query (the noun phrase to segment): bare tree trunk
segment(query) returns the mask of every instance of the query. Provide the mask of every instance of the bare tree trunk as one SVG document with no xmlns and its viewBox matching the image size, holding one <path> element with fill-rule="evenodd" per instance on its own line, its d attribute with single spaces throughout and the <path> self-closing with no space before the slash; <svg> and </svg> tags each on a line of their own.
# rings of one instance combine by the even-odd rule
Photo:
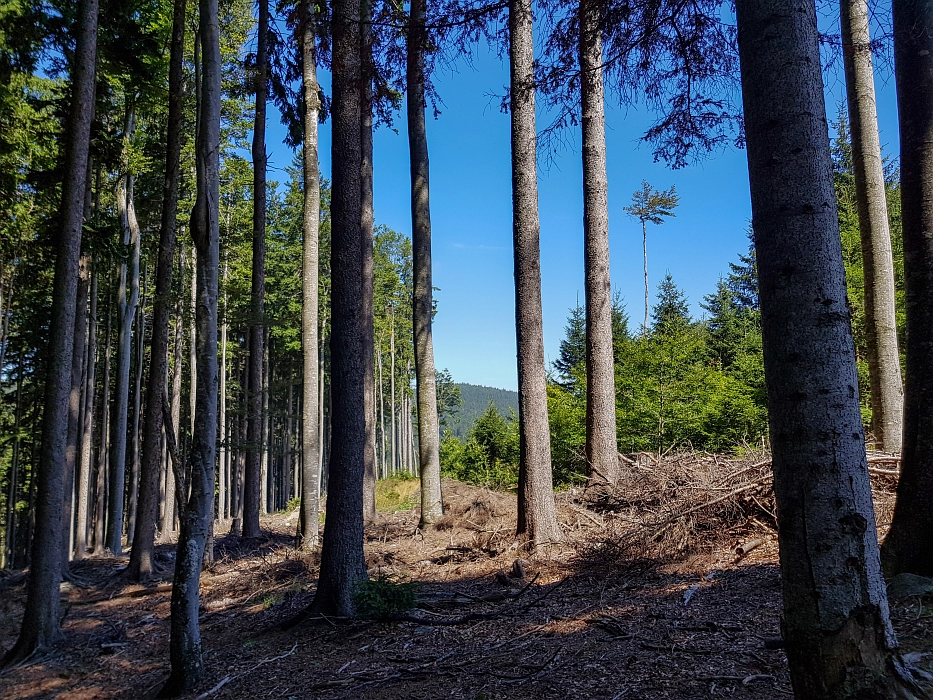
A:
<svg viewBox="0 0 933 700">
<path fill-rule="evenodd" d="M 9 468 L 9 485 L 7 497 L 7 506 L 3 560 L 0 568 L 14 568 L 16 563 L 16 504 L 19 487 L 18 482 L 19 460 L 21 442 L 20 438 L 22 411 L 22 391 L 23 369 L 22 355 L 20 357 L 17 378 L 16 401 L 14 418 L 13 441 L 11 460 Z"/>
<path fill-rule="evenodd" d="M 131 453 L 133 461 L 130 484 L 129 511 L 127 537 L 128 543 L 132 545 L 135 533 L 140 483 L 140 417 L 142 398 L 142 383 L 143 367 L 145 356 L 145 312 L 146 298 L 148 294 L 148 267 L 145 273 L 141 303 L 142 310 L 137 317 L 136 344 L 136 362 L 134 386 L 134 403 Z"/>
<path fill-rule="evenodd" d="M 361 0 L 361 68 L 362 78 L 361 101 L 361 143 L 362 155 L 361 178 L 361 221 L 363 268 L 362 291 L 362 311 L 365 330 L 363 342 L 364 384 L 364 407 L 366 446 L 364 454 L 363 508 L 364 522 L 369 523 L 376 519 L 375 491 L 376 481 L 374 375 L 374 261 L 373 238 L 374 217 L 373 190 L 373 90 L 374 79 L 372 13 L 372 4 L 370 0 Z"/>
<path fill-rule="evenodd" d="M 73 523 L 72 516 L 74 512 L 76 470 L 79 466 L 79 432 L 83 416 L 82 412 L 85 384 L 86 337 L 88 297 L 90 285 L 89 272 L 89 261 L 87 255 L 82 255 L 79 261 L 79 271 L 75 310 L 72 361 L 72 382 L 69 400 L 68 436 L 66 447 L 64 482 L 64 497 L 61 514 L 63 531 L 62 544 L 62 569 L 67 577 L 68 566 L 73 550 Z"/>
<path fill-rule="evenodd" d="M 104 374 L 103 381 L 100 425 L 96 491 L 94 543 L 93 551 L 95 555 L 103 554 L 105 547 L 105 515 L 107 508 L 107 477 L 110 451 L 109 447 L 110 437 L 111 405 L 110 401 L 112 336 L 111 327 L 113 316 L 112 291 L 108 296 L 106 335 L 104 358 Z"/>
<path fill-rule="evenodd" d="M 398 458 L 397 421 L 396 376 L 395 337 L 395 309 L 394 305 L 390 309 L 391 316 L 390 323 L 390 389 L 391 401 L 390 405 L 391 423 L 391 447 L 392 451 L 391 464 L 391 473 L 394 474 L 400 467 L 400 462 Z"/>
<path fill-rule="evenodd" d="M 181 445 L 181 403 L 183 368 L 183 318 L 184 302 L 180 295 L 176 305 L 175 334 L 173 352 L 173 367 L 171 413 L 171 430 L 176 446 Z M 175 531 L 176 489 L 174 471 L 168 459 L 166 462 L 165 485 L 163 511 L 159 542 L 163 544 L 171 542 Z M 185 254 L 185 243 L 181 242 L 179 258 L 179 278 L 184 280 Z"/>
<path fill-rule="evenodd" d="M 86 354 L 86 363 L 83 417 L 81 429 L 81 436 L 77 501 L 77 509 L 74 551 L 74 559 L 81 560 L 87 555 L 88 527 L 88 517 L 93 454 L 93 427 L 95 411 L 96 376 L 97 297 L 98 283 L 97 261 L 92 262 L 90 294 L 90 308 L 88 318 L 88 338 Z"/>
<path fill-rule="evenodd" d="M 881 573 L 858 396 L 855 356 L 847 305 L 845 275 L 835 203 L 818 43 L 817 17 L 813 0 L 742 0 L 736 4 L 755 241 L 759 273 L 765 365 L 780 550 L 784 611 L 782 627 L 795 697 L 803 699 L 881 698 L 912 697 L 899 678 L 902 667 L 889 617 L 885 585 Z"/>
<path fill-rule="evenodd" d="M 557 521 L 551 471 L 550 434 L 548 422 L 543 340 L 536 160 L 535 100 L 532 11 L 531 0 L 510 0 L 509 10 L 513 218 L 516 294 L 520 440 L 520 455 L 518 497 L 518 534 L 528 536 L 537 546 L 561 541 L 562 535 Z"/>
<path fill-rule="evenodd" d="M 255 538 L 260 536 L 259 515 L 261 510 L 265 510 L 262 497 L 264 492 L 262 474 L 263 421 L 262 416 L 263 371 L 265 243 L 266 211 L 266 164 L 265 135 L 268 58 L 267 51 L 269 27 L 268 0 L 259 0 L 257 54 L 254 80 L 255 102 L 255 114 L 252 149 L 253 165 L 253 229 L 249 353 L 250 391 L 248 395 L 248 443 L 244 495 L 243 538 Z"/>
<path fill-rule="evenodd" d="M 332 433 L 326 517 L 319 582 L 313 605 L 318 612 L 350 616 L 354 611 L 353 592 L 360 581 L 367 578 L 362 546 L 363 534 L 363 486 L 365 454 L 367 448 L 364 393 L 364 343 L 367 330 L 362 310 L 363 278 L 361 191 L 361 119 L 360 4 L 346 0 L 334 0 L 332 25 L 333 40 L 332 175 L 333 180 L 331 262 L 332 280 L 331 367 Z"/>
<path fill-rule="evenodd" d="M 221 331 L 221 362 L 219 380 L 219 428 L 220 432 L 219 455 L 219 473 L 217 519 L 223 522 L 227 517 L 228 511 L 229 483 L 229 459 L 226 393 L 228 323 L 227 318 L 227 287 L 228 269 L 225 252 L 223 279 L 223 311 Z"/>
<path fill-rule="evenodd" d="M 163 452 L 163 400 L 168 379 L 168 340 L 178 201 L 178 187 L 180 175 L 181 134 L 183 126 L 183 67 L 185 32 L 186 0 L 174 0 L 169 69 L 168 125 L 166 147 L 166 158 L 155 292 L 149 367 L 146 396 L 146 420 L 143 427 L 137 518 L 128 572 L 133 580 L 142 580 L 151 576 L 154 570 L 153 557 L 155 532 L 158 519 L 160 475 Z M 173 483 L 167 486 L 173 498 L 174 487 Z M 165 520 L 171 524 L 171 513 Z M 172 527 L 163 527 L 163 533 Z"/>
<path fill-rule="evenodd" d="M 884 172 L 878 128 L 867 0 L 841 0 L 840 8 L 844 63 L 852 142 L 852 153 L 863 262 L 865 306 L 865 334 L 871 391 L 872 429 L 875 439 L 884 450 L 891 452 L 901 451 L 903 395 L 896 324 L 894 267 L 886 199 Z"/>
<path fill-rule="evenodd" d="M 891 573 L 909 572 L 928 576 L 933 575 L 933 516 L 930 505 L 933 494 L 933 372 L 933 261 L 933 209 L 930 204 L 933 199 L 933 71 L 933 6 L 918 0 L 894 0 L 894 24 L 895 73 L 899 112 L 901 193 L 907 316 L 905 397 L 902 464 L 893 521 L 883 547 L 885 566 Z"/>
<path fill-rule="evenodd" d="M 90 129 L 94 107 L 98 0 L 83 0 L 78 7 L 77 41 L 72 62 L 72 95 L 60 217 L 62 227 L 57 250 L 48 351 L 48 360 L 40 460 L 36 474 L 36 530 L 31 545 L 31 564 L 23 622 L 17 642 L 4 656 L 0 665 L 7 666 L 21 661 L 38 649 L 51 644 L 61 638 L 59 609 L 60 595 L 62 522 L 59 516 L 64 494 L 63 477 L 71 384 L 75 297 L 78 274 Z"/>
<path fill-rule="evenodd" d="M 430 202 L 429 195 L 429 158 L 425 118 L 425 88 L 426 0 L 412 0 L 410 13 L 407 52 L 407 104 L 411 181 L 412 240 L 413 260 L 413 325 L 418 412 L 419 458 L 421 481 L 421 527 L 430 526 L 443 515 L 439 454 L 440 431 L 437 409 L 436 382 L 432 333 L 433 301 Z"/>
<path fill-rule="evenodd" d="M 120 282 L 118 293 L 118 325 L 117 363 L 109 471 L 110 478 L 107 529 L 107 547 L 115 555 L 121 554 L 124 519 L 124 501 L 130 373 L 132 350 L 132 333 L 139 296 L 140 233 L 136 217 L 133 194 L 135 176 L 130 173 L 125 173 L 118 188 L 117 198 L 124 235 L 123 245 L 128 247 L 128 262 L 121 265 Z M 131 101 L 127 109 L 126 125 L 124 131 L 124 146 L 128 148 L 135 132 L 135 104 Z"/>
<path fill-rule="evenodd" d="M 300 7 L 302 26 L 300 37 L 303 62 L 303 90 L 305 105 L 303 144 L 303 175 L 304 181 L 302 271 L 302 349 L 303 361 L 301 442 L 302 447 L 301 500 L 299 535 L 299 546 L 304 549 L 317 547 L 319 536 L 319 494 L 322 462 L 323 424 L 323 358 L 322 331 L 319 335 L 319 269 L 320 181 L 318 151 L 318 122 L 321 105 L 316 62 L 315 30 L 317 23 L 314 4 L 309 0 L 302 0 Z"/>
<path fill-rule="evenodd" d="M 260 483 L 261 487 L 260 508 L 261 513 L 268 513 L 270 472 L 270 453 L 273 448 L 271 422 L 269 416 L 269 391 L 271 379 L 271 373 L 269 359 L 269 344 L 268 331 L 266 331 L 263 353 L 262 389 L 260 450 L 261 455 L 260 472 L 261 476 Z"/>
<path fill-rule="evenodd" d="M 642 334 L 647 336 L 649 325 L 649 310 L 650 306 L 649 291 L 648 262 L 647 245 L 646 219 L 641 219 L 643 230 L 643 249 L 644 271 L 645 294 L 644 315 Z"/>
<path fill-rule="evenodd" d="M 171 603 L 171 634 L 170 643 L 171 675 L 160 693 L 163 697 L 177 695 L 194 687 L 205 676 L 199 626 L 199 585 L 202 563 L 212 518 L 216 450 L 218 393 L 217 326 L 219 254 L 219 179 L 221 65 L 217 0 L 199 0 L 202 52 L 202 79 L 197 149 L 197 197 L 191 219 L 192 236 L 197 252 L 197 373 L 195 423 L 189 456 L 190 494 L 183 509 Z"/>
<path fill-rule="evenodd" d="M 381 345 L 377 345 L 378 363 L 379 401 L 379 414 L 381 443 L 380 466 L 380 474 L 381 478 L 386 478 L 388 474 L 386 466 L 386 444 L 385 421 L 385 405 L 383 375 L 383 364 L 381 352 Z"/>
<path fill-rule="evenodd" d="M 602 32 L 599 3 L 592 0 L 582 0 L 579 7 L 580 24 L 579 55 L 581 78 L 582 141 L 583 165 L 585 274 L 586 280 L 586 456 L 589 479 L 602 481 L 614 486 L 619 480 L 612 322 L 612 300 L 610 270 L 608 197 L 604 106 Z"/>
</svg>

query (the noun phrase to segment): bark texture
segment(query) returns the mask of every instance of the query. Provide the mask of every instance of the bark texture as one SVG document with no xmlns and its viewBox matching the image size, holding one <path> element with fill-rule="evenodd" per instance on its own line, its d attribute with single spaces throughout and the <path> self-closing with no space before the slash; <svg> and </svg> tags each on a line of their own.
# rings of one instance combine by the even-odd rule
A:
<svg viewBox="0 0 933 700">
<path fill-rule="evenodd" d="M 183 112 L 183 70 L 186 0 L 174 0 L 173 19 L 169 66 L 169 86 L 166 164 L 164 181 L 153 315 L 149 370 L 147 380 L 145 420 L 143 430 L 137 514 L 128 573 L 133 580 L 143 580 L 152 575 L 155 532 L 158 518 L 160 472 L 162 460 L 163 403 L 168 371 L 168 337 L 175 244 Z"/>
<path fill-rule="evenodd" d="M 321 453 L 319 365 L 319 268 L 320 180 L 318 154 L 318 119 L 321 106 L 320 89 L 317 78 L 315 37 L 316 17 L 311 0 L 303 0 L 301 6 L 302 16 L 301 48 L 303 55 L 303 85 L 305 105 L 303 150 L 304 190 L 302 268 L 302 342 L 303 364 L 301 507 L 299 539 L 301 547 L 307 549 L 317 547 L 319 534 L 319 495 L 321 471 Z"/>
<path fill-rule="evenodd" d="M 361 223 L 363 267 L 362 272 L 362 308 L 364 329 L 363 346 L 364 380 L 364 407 L 366 442 L 364 456 L 363 509 L 364 521 L 368 523 L 376 519 L 375 491 L 377 476 L 376 472 L 375 435 L 376 416 L 375 411 L 374 324 L 374 260 L 373 143 L 374 75 L 373 52 L 372 6 L 371 0 L 361 0 L 361 15 L 363 22 L 360 29 L 362 86 L 361 96 Z"/>
<path fill-rule="evenodd" d="M 331 267 L 332 272 L 331 375 L 331 443 L 328 476 L 328 496 L 319 581 L 313 607 L 320 612 L 349 616 L 354 612 L 353 593 L 357 584 L 367 576 L 362 546 L 363 534 L 363 493 L 364 459 L 366 449 L 363 346 L 366 330 L 361 306 L 363 269 L 361 222 L 361 117 L 360 4 L 351 0 L 336 0 L 333 4 L 333 58 L 332 155 L 333 171 Z"/>
<path fill-rule="evenodd" d="M 902 220 L 905 262 L 907 333 L 903 444 L 901 472 L 893 521 L 883 547 L 885 567 L 892 573 L 909 572 L 928 576 L 933 575 L 933 447 L 933 277 L 933 4 L 920 0 L 894 0 L 895 73 L 899 113 Z"/>
<path fill-rule="evenodd" d="M 610 271 L 608 199 L 602 56 L 601 4 L 593 0 L 583 0 L 580 4 L 579 56 L 581 75 L 585 282 L 586 324 L 586 440 L 585 447 L 589 478 L 614 485 L 619 481 L 619 466 L 616 426 L 615 385 L 612 327 L 612 305 Z"/>
<path fill-rule="evenodd" d="M 533 24 L 531 0 L 510 0 L 509 10 L 512 171 L 514 264 L 516 289 L 516 313 L 520 438 L 520 453 L 518 499 L 518 533 L 529 537 L 537 546 L 561 541 L 561 532 L 557 521 L 551 469 L 550 436 L 547 409 L 545 365 L 543 337 L 537 188 Z"/>
<path fill-rule="evenodd" d="M 78 7 L 77 41 L 72 59 L 72 93 L 60 212 L 61 231 L 57 249 L 50 324 L 42 431 L 36 480 L 34 533 L 31 541 L 30 572 L 22 626 L 17 641 L 0 662 L 3 666 L 19 662 L 39 648 L 50 645 L 60 638 L 59 589 L 61 573 L 62 522 L 60 517 L 64 494 L 63 483 L 72 370 L 74 319 L 83 216 L 89 141 L 95 101 L 95 75 L 97 50 L 98 0 L 83 0 Z"/>
<path fill-rule="evenodd" d="M 813 0 L 743 0 L 736 4 L 754 232 L 758 261 L 763 338 L 784 602 L 783 631 L 795 697 L 805 700 L 906 697 L 879 559 L 858 396 L 856 369 L 834 192 L 819 54 L 816 11 Z"/>
<path fill-rule="evenodd" d="M 176 695 L 190 689 L 203 678 L 204 672 L 199 625 L 199 583 L 203 557 L 212 517 L 217 428 L 218 378 L 217 353 L 217 327 L 219 252 L 219 174 L 221 65 L 217 0 L 199 0 L 200 32 L 203 65 L 196 155 L 197 171 L 197 196 L 191 219 L 191 230 L 197 253 L 197 377 L 195 422 L 188 464 L 189 494 L 182 516 L 171 602 L 170 677 L 160 692 L 163 697 Z"/>
<path fill-rule="evenodd" d="M 897 452 L 901 450 L 903 395 L 895 312 L 895 277 L 886 199 L 884 172 L 878 127 L 867 0 L 840 0 L 840 10 L 847 97 L 852 145 L 852 153 L 863 262 L 865 314 L 865 335 L 871 388 L 872 430 L 875 439 L 884 451 Z"/>
<path fill-rule="evenodd" d="M 429 184 L 429 157 L 425 118 L 426 103 L 425 90 L 426 0 L 412 0 L 410 13 L 407 52 L 407 105 L 411 184 L 413 272 L 413 321 L 416 383 L 418 407 L 419 461 L 421 486 L 421 526 L 431 525 L 443 515 L 439 454 L 440 435 L 436 393 L 436 379 L 432 333 L 433 302 L 432 255 Z"/>
<path fill-rule="evenodd" d="M 265 137 L 267 92 L 269 15 L 268 0 L 259 0 L 259 8 L 255 84 L 255 111 L 252 148 L 253 168 L 253 225 L 249 357 L 249 380 L 247 438 L 248 445 L 244 491 L 243 538 L 255 538 L 260 536 L 259 518 L 262 502 L 262 457 L 264 440 L 262 427 L 263 375 L 265 239 L 266 215 L 266 154 Z"/>
<path fill-rule="evenodd" d="M 118 323 L 117 366 L 111 435 L 109 467 L 109 490 L 106 547 L 115 555 L 122 554 L 122 545 L 124 513 L 128 414 L 132 349 L 132 333 L 139 296 L 140 242 L 140 231 L 136 216 L 134 201 L 134 174 L 125 173 L 118 188 L 117 200 L 124 234 L 123 245 L 127 247 L 127 262 L 121 265 L 120 280 L 118 291 Z M 128 109 L 124 134 L 125 147 L 129 146 L 135 132 L 135 106 L 131 103 Z"/>
<path fill-rule="evenodd" d="M 74 549 L 74 559 L 81 560 L 87 555 L 89 505 L 93 456 L 93 423 L 95 412 L 96 372 L 96 355 L 98 278 L 97 263 L 93 261 L 91 273 L 90 302 L 88 317 L 88 335 L 85 378 L 84 406 L 82 413 L 81 438 L 80 445 L 81 453 L 78 460 L 78 476 L 76 522 Z"/>
</svg>

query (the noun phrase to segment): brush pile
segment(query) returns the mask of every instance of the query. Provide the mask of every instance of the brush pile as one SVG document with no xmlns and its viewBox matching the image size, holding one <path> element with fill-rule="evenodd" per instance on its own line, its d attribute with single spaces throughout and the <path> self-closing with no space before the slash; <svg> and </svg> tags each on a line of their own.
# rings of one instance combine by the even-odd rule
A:
<svg viewBox="0 0 933 700">
<path fill-rule="evenodd" d="M 739 458 L 693 452 L 681 452 L 660 457 L 648 453 L 620 456 L 623 477 L 615 489 L 592 487 L 579 495 L 578 504 L 601 514 L 613 525 L 611 538 L 615 546 L 633 556 L 667 557 L 713 546 L 770 536 L 776 528 L 776 518 L 770 454 L 764 451 L 756 451 Z M 890 520 L 897 480 L 899 458 L 882 453 L 869 452 L 869 468 L 878 523 L 884 528 Z"/>
</svg>

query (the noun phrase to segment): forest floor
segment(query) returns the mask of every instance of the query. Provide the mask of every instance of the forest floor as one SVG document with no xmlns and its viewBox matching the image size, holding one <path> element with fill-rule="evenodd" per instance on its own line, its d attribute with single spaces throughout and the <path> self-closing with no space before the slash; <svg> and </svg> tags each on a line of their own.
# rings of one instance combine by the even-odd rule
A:
<svg viewBox="0 0 933 700">
<path fill-rule="evenodd" d="M 417 481 L 382 484 L 380 518 L 366 530 L 366 552 L 371 576 L 387 575 L 419 584 L 419 606 L 407 615 L 419 622 L 309 618 L 285 631 L 281 625 L 304 609 L 313 598 L 318 558 L 294 551 L 295 512 L 263 517 L 264 540 L 244 546 L 230 536 L 216 538 L 216 563 L 203 575 L 201 628 L 208 678 L 191 698 L 322 698 L 514 700 L 518 698 L 792 698 L 784 652 L 780 647 L 781 593 L 776 538 L 765 519 L 732 505 L 732 515 L 718 523 L 696 520 L 675 552 L 632 545 L 633 520 L 625 509 L 576 488 L 557 494 L 565 542 L 533 557 L 515 543 L 515 495 L 445 481 L 446 518 L 439 530 L 420 532 L 414 500 Z M 120 575 L 127 557 L 98 557 L 73 565 L 77 585 L 63 585 L 65 643 L 0 676 L 0 698 L 152 699 L 168 675 L 170 582 L 130 586 Z M 903 649 L 926 669 L 933 654 L 933 606 L 916 596 L 891 601 L 894 623 Z M 25 590 L 23 576 L 0 577 L 0 649 L 12 645 L 21 620 Z M 737 556 L 735 546 L 761 540 L 747 556 Z M 170 570 L 172 547 L 163 546 L 159 556 Z M 878 502 L 879 520 L 890 510 Z M 766 513 L 768 502 L 756 499 Z"/>
</svg>

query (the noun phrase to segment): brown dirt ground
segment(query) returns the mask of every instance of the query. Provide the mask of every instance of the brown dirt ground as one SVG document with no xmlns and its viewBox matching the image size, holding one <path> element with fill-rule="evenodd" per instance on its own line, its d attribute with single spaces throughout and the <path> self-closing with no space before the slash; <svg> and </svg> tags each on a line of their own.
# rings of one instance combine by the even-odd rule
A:
<svg viewBox="0 0 933 700">
<path fill-rule="evenodd" d="M 533 557 L 514 543 L 515 496 L 445 481 L 448 517 L 440 530 L 420 533 L 414 509 L 383 514 L 366 532 L 366 551 L 372 574 L 384 573 L 419 582 L 422 605 L 415 613 L 427 623 L 308 620 L 285 632 L 279 626 L 307 606 L 313 596 L 317 558 L 294 551 L 292 543 L 296 514 L 279 514 L 262 519 L 266 540 L 243 551 L 230 536 L 216 539 L 216 564 L 202 576 L 202 634 L 208 677 L 195 695 L 216 698 L 378 698 L 386 700 L 449 698 L 480 700 L 531 698 L 791 698 L 784 651 L 765 649 L 764 639 L 778 637 L 781 596 L 775 536 L 757 522 L 707 535 L 679 556 L 634 557 L 617 543 L 617 517 L 587 507 L 578 490 L 559 494 L 560 519 L 567 535 L 565 544 Z M 0 698 L 152 699 L 167 676 L 170 584 L 128 585 L 118 576 L 127 558 L 93 558 L 73 567 L 85 586 L 64 585 L 66 643 L 0 676 Z M 893 617 L 903 650 L 933 656 L 933 613 L 918 597 L 892 602 Z M 0 649 L 13 644 L 21 619 L 25 589 L 22 575 L 0 578 Z M 738 544 L 761 536 L 767 541 L 738 562 L 732 550 Z M 505 577 L 519 557 L 525 562 L 525 579 Z M 470 615 L 488 616 L 453 626 L 439 623 Z M 172 547 L 160 551 L 168 568 Z"/>
</svg>

